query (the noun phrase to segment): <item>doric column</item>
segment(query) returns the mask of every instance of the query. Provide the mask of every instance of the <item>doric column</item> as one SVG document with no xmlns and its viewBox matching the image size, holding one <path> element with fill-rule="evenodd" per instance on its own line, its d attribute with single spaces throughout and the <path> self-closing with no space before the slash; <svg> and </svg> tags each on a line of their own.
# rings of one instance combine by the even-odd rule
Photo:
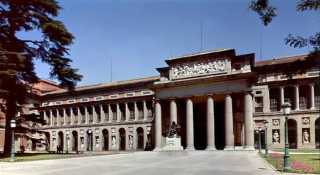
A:
<svg viewBox="0 0 320 175">
<path fill-rule="evenodd" d="M 113 118 L 113 112 L 110 104 L 108 104 L 108 110 L 109 122 L 112 122 Z"/>
<path fill-rule="evenodd" d="M 193 114 L 193 103 L 191 99 L 187 99 L 186 102 L 186 122 L 187 128 L 186 126 L 187 138 L 187 145 L 186 149 L 189 150 L 194 150 L 194 131 Z"/>
<path fill-rule="evenodd" d="M 233 114 L 232 99 L 231 95 L 227 94 L 225 98 L 225 132 L 226 140 L 225 138 L 226 143 L 225 146 L 225 150 L 233 150 L 234 148 L 234 141 L 233 124 Z"/>
<path fill-rule="evenodd" d="M 315 96 L 314 89 L 314 83 L 311 83 L 310 86 L 310 109 L 314 109 L 315 107 L 315 101 L 314 94 Z"/>
<path fill-rule="evenodd" d="M 155 150 L 160 150 L 161 148 L 162 142 L 161 144 L 162 138 L 162 121 L 161 116 L 162 118 L 161 113 L 161 106 L 160 101 L 157 100 L 155 104 Z"/>
<path fill-rule="evenodd" d="M 54 119 L 52 109 L 50 109 L 49 112 L 50 118 L 50 122 L 51 120 L 50 126 L 53 126 L 54 125 L 54 121 L 53 117 Z"/>
<path fill-rule="evenodd" d="M 128 105 L 127 101 L 126 103 L 125 101 L 125 120 L 128 121 L 129 121 L 130 117 L 130 111 Z"/>
<path fill-rule="evenodd" d="M 134 102 L 134 114 L 136 122 L 138 120 L 139 110 L 138 112 L 137 102 Z"/>
<path fill-rule="evenodd" d="M 148 115 L 148 111 L 146 102 L 144 99 L 143 104 L 143 114 L 144 120 L 147 120 Z"/>
<path fill-rule="evenodd" d="M 43 118 L 45 122 L 45 125 L 48 125 L 49 124 L 49 120 L 47 115 L 46 112 L 47 111 L 41 111 L 43 115 Z"/>
<path fill-rule="evenodd" d="M 295 85 L 294 87 L 295 91 L 295 110 L 299 110 L 299 85 Z"/>
<path fill-rule="evenodd" d="M 280 105 L 282 106 L 284 103 L 284 87 L 282 86 L 280 86 Z M 282 108 L 281 109 L 282 111 Z"/>
<path fill-rule="evenodd" d="M 246 149 L 254 150 L 254 137 L 253 120 L 253 110 L 252 95 L 249 93 L 251 92 L 247 92 L 244 97 L 244 110 L 245 128 L 245 145 Z"/>
<path fill-rule="evenodd" d="M 67 121 L 66 108 L 63 108 L 63 117 L 64 125 L 67 125 Z"/>
<path fill-rule="evenodd" d="M 74 125 L 75 123 L 75 119 L 73 111 L 73 108 L 71 107 L 69 108 L 70 112 L 70 121 L 71 125 Z"/>
<path fill-rule="evenodd" d="M 82 116 L 79 105 L 77 108 L 77 112 L 78 124 L 81 124 Z M 79 141 L 78 143 L 80 143 Z"/>
<path fill-rule="evenodd" d="M 176 103 L 174 99 L 171 99 L 170 104 L 170 124 L 171 126 L 172 122 L 175 122 L 177 125 L 177 107 Z"/>
<path fill-rule="evenodd" d="M 89 118 L 88 107 L 86 106 L 84 106 L 85 112 L 85 124 L 89 124 Z"/>
<path fill-rule="evenodd" d="M 117 120 L 119 123 L 121 119 L 120 114 L 121 114 L 120 111 L 120 107 L 118 102 L 116 105 L 116 108 Z"/>
<path fill-rule="evenodd" d="M 207 146 L 206 150 L 216 150 L 215 143 L 215 131 L 214 110 L 214 101 L 212 96 L 208 96 L 207 103 Z"/>
<path fill-rule="evenodd" d="M 93 123 L 97 123 L 97 113 L 95 105 L 92 105 L 91 108 L 92 108 L 93 122 Z"/>
<path fill-rule="evenodd" d="M 100 109 L 101 122 L 104 123 L 105 121 L 106 116 L 103 108 L 103 104 L 101 104 L 99 105 Z"/>
</svg>

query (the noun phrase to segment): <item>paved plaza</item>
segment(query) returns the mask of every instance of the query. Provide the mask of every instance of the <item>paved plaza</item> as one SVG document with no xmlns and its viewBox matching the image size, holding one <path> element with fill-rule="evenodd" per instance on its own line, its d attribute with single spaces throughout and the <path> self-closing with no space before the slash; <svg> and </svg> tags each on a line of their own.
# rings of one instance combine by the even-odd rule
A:
<svg viewBox="0 0 320 175">
<path fill-rule="evenodd" d="M 86 157 L 68 159 L 36 161 L 28 162 L 6 163 L 0 163 L 0 175 L 85 175 L 156 175 L 216 175 L 220 174 L 227 175 L 231 175 L 235 174 L 240 175 L 267 175 L 278 174 L 258 156 L 256 152 L 235 152 L 217 151 L 213 152 L 201 151 L 195 151 L 193 152 L 137 152 L 133 153 Z"/>
</svg>

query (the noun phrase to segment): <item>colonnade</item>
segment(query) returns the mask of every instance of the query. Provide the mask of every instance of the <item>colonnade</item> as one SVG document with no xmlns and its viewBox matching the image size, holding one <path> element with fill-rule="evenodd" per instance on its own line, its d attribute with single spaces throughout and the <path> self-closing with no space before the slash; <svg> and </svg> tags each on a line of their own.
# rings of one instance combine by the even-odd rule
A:
<svg viewBox="0 0 320 175">
<path fill-rule="evenodd" d="M 122 103 L 102 104 L 80 105 L 67 107 L 63 107 L 53 108 L 43 111 L 44 118 L 47 122 L 47 126 L 60 126 L 71 125 L 92 124 L 113 122 L 130 121 L 146 120 L 152 117 L 152 109 L 151 105 L 146 104 L 152 102 L 145 100 L 141 102 L 126 102 Z M 138 107 L 138 103 L 142 104 L 140 108 Z"/>
<path fill-rule="evenodd" d="M 292 109 L 295 110 L 301 110 L 308 109 L 313 110 L 319 105 L 320 95 L 315 93 L 315 85 L 314 83 L 311 83 L 307 84 L 298 84 L 287 86 L 281 86 L 277 87 L 279 90 L 279 95 L 280 93 L 279 100 L 280 104 L 278 105 L 281 106 L 287 100 L 291 100 L 285 98 L 289 96 L 287 90 L 289 88 L 293 88 L 294 92 L 294 96 L 292 101 L 290 101 L 292 105 Z M 276 108 L 270 106 L 270 110 L 273 111 L 281 110 L 281 107 L 277 107 L 277 109 L 274 109 Z M 302 92 L 303 88 L 303 87 L 308 88 L 307 92 Z M 306 93 L 309 95 L 305 96 L 302 96 L 301 92 L 302 93 Z M 276 87 L 273 87 L 269 89 L 269 93 L 271 89 L 276 89 Z M 304 97 L 306 101 L 301 101 Z"/>
<path fill-rule="evenodd" d="M 245 141 L 245 145 L 244 145 L 246 149 L 254 149 L 254 144 L 253 121 L 253 112 L 252 95 L 248 92 L 244 94 L 244 105 Z M 225 107 L 224 111 L 225 123 L 225 150 L 234 149 L 234 145 L 233 114 L 233 109 L 232 94 L 226 94 L 224 98 Z M 215 150 L 215 124 L 214 99 L 214 95 L 207 95 L 207 111 L 206 115 L 207 119 L 207 143 L 206 150 Z M 194 112 L 193 108 L 194 106 L 192 98 L 185 98 L 186 112 L 186 150 L 194 150 Z M 155 150 L 160 150 L 164 143 L 162 143 L 162 113 L 161 100 L 157 99 L 155 103 Z M 170 99 L 170 123 L 174 122 L 177 123 L 177 108 L 176 99 Z"/>
</svg>

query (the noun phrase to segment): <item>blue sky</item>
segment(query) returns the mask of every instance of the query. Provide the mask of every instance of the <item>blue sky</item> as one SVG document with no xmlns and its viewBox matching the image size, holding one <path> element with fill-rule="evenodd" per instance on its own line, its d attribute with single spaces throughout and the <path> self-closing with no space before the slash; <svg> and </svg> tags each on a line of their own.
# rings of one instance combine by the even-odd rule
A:
<svg viewBox="0 0 320 175">
<path fill-rule="evenodd" d="M 234 48 L 238 54 L 256 53 L 256 59 L 268 59 L 276 57 L 308 53 L 312 48 L 296 49 L 285 45 L 284 39 L 289 33 L 308 36 L 320 30 L 319 13 L 311 12 L 300 13 L 295 11 L 296 0 L 285 1 L 275 0 L 270 1 L 279 9 L 279 16 L 267 27 L 263 27 L 256 14 L 248 9 L 249 0 L 172 0 L 112 0 L 59 0 L 60 4 L 63 8 L 58 18 L 63 21 L 69 30 L 76 38 L 70 49 L 70 54 L 73 61 L 72 66 L 79 69 L 84 78 L 78 85 L 85 85 L 110 81 L 110 64 L 112 58 L 113 72 L 113 80 L 123 80 L 148 76 L 159 75 L 154 68 L 165 66 L 164 60 L 173 57 L 201 51 L 201 23 L 203 27 L 203 39 L 202 50 L 207 50 L 223 48 Z M 41 63 L 37 62 L 36 69 L 41 78 L 48 79 L 48 67 Z M 260 46 L 262 46 L 262 54 L 260 54 Z"/>
</svg>

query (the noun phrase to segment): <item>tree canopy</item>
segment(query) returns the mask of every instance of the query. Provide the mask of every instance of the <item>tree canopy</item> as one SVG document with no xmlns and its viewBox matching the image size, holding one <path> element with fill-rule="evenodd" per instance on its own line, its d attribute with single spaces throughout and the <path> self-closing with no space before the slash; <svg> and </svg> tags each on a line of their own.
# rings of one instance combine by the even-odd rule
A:
<svg viewBox="0 0 320 175">
<path fill-rule="evenodd" d="M 251 10 L 252 10 L 257 13 L 264 25 L 267 26 L 272 22 L 273 18 L 277 16 L 277 8 L 270 3 L 269 0 L 252 0 L 249 6 Z M 320 32 L 316 32 L 314 35 L 307 37 L 299 36 L 295 36 L 292 34 L 288 34 L 288 35 L 285 39 L 285 43 L 290 46 L 297 48 L 303 48 L 301 47 L 311 46 L 313 49 L 312 54 L 318 54 L 320 51 Z M 300 12 L 311 11 L 319 11 L 320 9 L 320 0 L 298 0 L 296 6 L 296 10 Z"/>
<path fill-rule="evenodd" d="M 69 57 L 69 46 L 73 43 L 74 37 L 67 29 L 63 23 L 56 19 L 61 8 L 56 0 L 0 0 L 0 87 L 1 91 L 6 92 L 5 98 L 6 104 L 6 128 L 4 153 L 6 154 L 10 151 L 11 139 L 9 124 L 10 119 L 16 116 L 17 108 L 17 103 L 22 103 L 28 92 L 29 85 L 37 82 L 39 79 L 35 71 L 35 61 L 40 60 L 50 66 L 50 70 L 48 70 L 50 77 L 58 80 L 62 86 L 72 89 L 82 77 L 78 72 L 78 70 L 71 67 L 72 60 Z M 34 32 L 39 33 L 39 37 L 35 39 L 22 37 L 24 33 Z"/>
</svg>

